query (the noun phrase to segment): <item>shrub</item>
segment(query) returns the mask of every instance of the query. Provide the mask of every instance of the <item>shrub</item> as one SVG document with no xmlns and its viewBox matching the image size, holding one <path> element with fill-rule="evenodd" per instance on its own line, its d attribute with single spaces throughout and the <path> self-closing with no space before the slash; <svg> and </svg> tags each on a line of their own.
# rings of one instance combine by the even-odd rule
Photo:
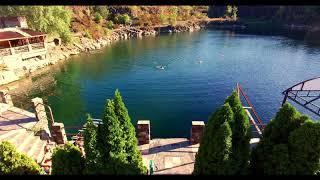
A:
<svg viewBox="0 0 320 180">
<path fill-rule="evenodd" d="M 81 152 L 79 148 L 69 143 L 62 146 L 64 147 L 59 147 L 55 148 L 52 157 L 52 174 L 55 175 L 78 175 L 83 173 L 84 165 L 84 160 L 82 156 Z"/>
<path fill-rule="evenodd" d="M 113 29 L 114 27 L 114 25 L 113 20 L 112 22 L 111 20 L 106 23 L 108 29 Z"/>
<path fill-rule="evenodd" d="M 96 23 L 100 23 L 101 22 L 103 18 L 100 14 L 101 13 L 96 12 L 95 15 L 94 20 Z"/>
<path fill-rule="evenodd" d="M 91 39 L 92 39 L 92 37 L 91 33 L 87 30 L 85 30 L 84 37 Z"/>
<path fill-rule="evenodd" d="M 114 22 L 118 24 L 128 24 L 131 20 L 129 15 L 127 14 L 116 14 L 114 18 Z"/>
<path fill-rule="evenodd" d="M 0 142 L 0 175 L 37 175 L 41 174 L 41 169 L 40 167 L 34 160 L 27 156 L 18 152 L 17 151 L 14 145 L 6 141 L 2 141 L 4 142 Z"/>
</svg>

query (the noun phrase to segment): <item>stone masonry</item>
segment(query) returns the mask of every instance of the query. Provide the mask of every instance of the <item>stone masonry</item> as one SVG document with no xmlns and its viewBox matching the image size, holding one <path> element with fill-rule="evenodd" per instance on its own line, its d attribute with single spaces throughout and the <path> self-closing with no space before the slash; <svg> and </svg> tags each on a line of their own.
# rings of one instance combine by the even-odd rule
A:
<svg viewBox="0 0 320 180">
<path fill-rule="evenodd" d="M 7 90 L 1 90 L 0 93 L 0 103 L 4 103 L 9 105 L 12 106 L 13 106 L 13 103 L 10 95 L 9 95 Z"/>
<path fill-rule="evenodd" d="M 51 127 L 52 131 L 51 132 L 53 140 L 58 144 L 63 144 L 67 143 L 67 139 L 64 127 L 64 124 L 62 123 L 58 123 L 56 122 L 52 124 L 52 129 Z"/>
<path fill-rule="evenodd" d="M 150 121 L 148 120 L 139 120 L 137 124 L 137 130 L 138 144 L 141 145 L 145 144 L 149 144 L 150 140 Z"/>
<path fill-rule="evenodd" d="M 200 143 L 201 138 L 204 130 L 205 124 L 203 121 L 192 121 L 191 134 L 190 140 L 191 144 L 195 144 Z"/>
<path fill-rule="evenodd" d="M 34 106 L 35 112 L 36 117 L 38 121 L 36 125 L 35 125 L 33 130 L 36 131 L 41 134 L 42 135 L 40 135 L 42 139 L 48 139 L 50 136 L 50 132 L 48 124 L 48 119 L 46 114 L 45 107 L 41 98 L 37 97 L 35 98 L 33 98 L 32 101 Z"/>
</svg>

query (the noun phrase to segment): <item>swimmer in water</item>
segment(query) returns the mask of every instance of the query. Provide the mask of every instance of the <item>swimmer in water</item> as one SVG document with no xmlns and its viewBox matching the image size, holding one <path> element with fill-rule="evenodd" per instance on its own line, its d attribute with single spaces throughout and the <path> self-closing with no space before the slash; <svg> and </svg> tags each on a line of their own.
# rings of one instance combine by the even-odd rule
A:
<svg viewBox="0 0 320 180">
<path fill-rule="evenodd" d="M 164 70 L 165 68 L 165 67 L 161 65 L 159 66 L 155 66 L 159 69 L 160 69 Z"/>
</svg>

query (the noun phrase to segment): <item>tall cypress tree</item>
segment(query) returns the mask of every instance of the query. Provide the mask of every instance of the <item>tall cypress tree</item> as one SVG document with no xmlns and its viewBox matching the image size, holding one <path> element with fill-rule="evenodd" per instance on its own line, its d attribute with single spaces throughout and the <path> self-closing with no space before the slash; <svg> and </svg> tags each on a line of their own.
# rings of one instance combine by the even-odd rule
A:
<svg viewBox="0 0 320 180">
<path fill-rule="evenodd" d="M 251 133 L 249 120 L 248 116 L 243 108 L 241 103 L 240 98 L 236 92 L 237 91 L 233 91 L 231 95 L 227 98 L 225 102 L 230 104 L 231 107 L 234 114 L 234 119 L 232 125 L 231 123 L 232 135 L 232 149 L 230 165 L 229 170 L 229 174 L 248 174 L 249 172 L 250 149 L 250 143 Z"/>
<path fill-rule="evenodd" d="M 229 104 L 225 103 L 222 107 L 215 112 L 210 118 L 205 128 L 203 136 L 201 140 L 200 145 L 198 152 L 196 156 L 196 160 L 193 174 L 221 175 L 225 175 L 228 174 L 228 169 L 230 162 L 230 156 L 232 149 L 232 133 L 230 125 L 233 121 L 233 113 L 231 108 Z"/>
<path fill-rule="evenodd" d="M 98 173 L 102 166 L 101 163 L 100 158 L 100 154 L 98 150 L 97 149 L 97 128 L 94 124 L 92 119 L 90 115 L 88 113 L 87 120 L 87 121 L 85 125 L 86 129 L 85 129 L 83 134 L 84 138 L 84 142 L 85 160 L 85 168 L 84 173 L 87 174 L 94 174 Z"/>
<path fill-rule="evenodd" d="M 101 155 L 103 168 L 102 171 L 103 174 L 124 174 L 126 170 L 126 165 L 125 167 L 126 162 L 125 141 L 122 137 L 124 133 L 120 126 L 120 122 L 117 117 L 115 113 L 115 108 L 113 100 L 107 100 L 105 107 L 102 121 L 104 122 L 98 126 L 98 139 L 97 148 L 100 152 Z"/>
<path fill-rule="evenodd" d="M 115 94 L 114 101 L 115 113 L 120 123 L 120 126 L 123 132 L 122 135 L 123 140 L 124 138 L 125 145 L 126 159 L 128 163 L 127 170 L 126 174 L 146 174 L 146 168 L 143 164 L 141 153 L 137 147 L 138 143 L 134 126 L 132 125 L 131 120 L 129 116 L 128 111 L 125 105 L 122 100 L 121 93 L 117 90 L 116 89 Z"/>
</svg>

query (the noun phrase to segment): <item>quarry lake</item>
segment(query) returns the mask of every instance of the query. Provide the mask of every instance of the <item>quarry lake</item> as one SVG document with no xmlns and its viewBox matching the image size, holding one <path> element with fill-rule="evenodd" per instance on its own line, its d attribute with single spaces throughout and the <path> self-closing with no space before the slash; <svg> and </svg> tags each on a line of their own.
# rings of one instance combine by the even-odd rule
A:
<svg viewBox="0 0 320 180">
<path fill-rule="evenodd" d="M 94 54 L 86 54 L 75 57 L 58 66 L 52 68 L 49 73 L 33 78 L 34 83 L 45 77 L 50 77 L 54 83 L 36 89 L 29 95 L 32 97 L 39 96 L 45 99 L 52 109 L 56 121 L 64 123 L 66 127 L 82 125 L 86 120 L 86 113 L 90 113 L 93 118 L 101 118 L 106 99 L 112 98 L 115 90 L 119 88 L 134 125 L 139 120 L 151 120 L 151 137 L 189 137 L 192 120 L 202 120 L 207 121 L 211 113 L 223 104 L 224 100 L 235 89 L 237 81 L 241 84 L 265 124 L 274 117 L 283 99 L 282 91 L 296 83 L 319 75 L 320 61 L 320 48 L 310 46 L 303 41 L 291 39 L 281 36 L 270 36 L 242 34 L 224 30 L 204 30 L 199 32 L 187 33 L 165 34 L 155 37 L 148 37 L 119 41 Z"/>
</svg>

